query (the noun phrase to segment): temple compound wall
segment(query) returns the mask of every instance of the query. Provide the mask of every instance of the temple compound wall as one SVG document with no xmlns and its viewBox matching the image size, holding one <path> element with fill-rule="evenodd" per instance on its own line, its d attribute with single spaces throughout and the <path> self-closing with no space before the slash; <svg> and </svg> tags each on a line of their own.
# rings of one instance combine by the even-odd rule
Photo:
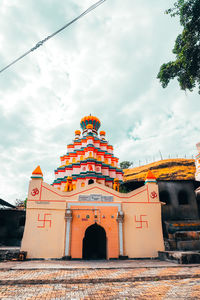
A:
<svg viewBox="0 0 200 300">
<path fill-rule="evenodd" d="M 98 235 L 98 227 L 105 231 L 105 241 L 100 238 L 99 250 L 102 244 L 105 249 L 103 258 L 109 259 L 127 256 L 130 258 L 149 257 L 157 257 L 157 252 L 164 250 L 161 220 L 161 203 L 159 199 L 158 186 L 156 182 L 146 180 L 146 184 L 142 187 L 132 192 L 126 194 L 118 192 L 108 187 L 95 183 L 67 193 L 60 191 L 38 178 L 30 181 L 27 205 L 27 212 L 25 229 L 22 242 L 21 251 L 27 251 L 27 258 L 54 258 L 71 257 L 72 259 L 93 258 L 91 252 L 91 257 L 84 256 L 84 241 L 87 229 L 96 224 L 97 229 L 94 228 L 93 235 Z M 96 241 L 88 241 L 88 248 L 93 248 L 92 242 Z M 90 253 L 90 249 L 85 249 L 86 252 Z"/>
</svg>

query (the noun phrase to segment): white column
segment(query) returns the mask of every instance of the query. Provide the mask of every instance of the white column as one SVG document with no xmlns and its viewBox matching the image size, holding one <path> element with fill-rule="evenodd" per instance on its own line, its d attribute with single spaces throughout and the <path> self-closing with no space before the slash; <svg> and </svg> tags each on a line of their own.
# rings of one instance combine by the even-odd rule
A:
<svg viewBox="0 0 200 300">
<path fill-rule="evenodd" d="M 123 227 L 124 215 L 123 211 L 119 211 L 117 217 L 118 224 L 119 234 L 119 256 L 123 256 L 124 252 L 123 251 Z"/>
<path fill-rule="evenodd" d="M 65 252 L 65 256 L 70 256 L 69 251 L 70 236 L 71 220 L 67 220 L 67 222 L 66 227 L 67 225 L 66 232 L 66 239 Z"/>
<path fill-rule="evenodd" d="M 66 236 L 65 251 L 65 256 L 70 256 L 70 235 L 71 227 L 72 213 L 70 209 L 67 209 L 65 219 L 66 217 L 67 222 L 66 223 Z"/>
<path fill-rule="evenodd" d="M 119 252 L 120 256 L 123 256 L 123 233 L 122 222 L 119 222 L 119 249 L 120 251 Z"/>
</svg>

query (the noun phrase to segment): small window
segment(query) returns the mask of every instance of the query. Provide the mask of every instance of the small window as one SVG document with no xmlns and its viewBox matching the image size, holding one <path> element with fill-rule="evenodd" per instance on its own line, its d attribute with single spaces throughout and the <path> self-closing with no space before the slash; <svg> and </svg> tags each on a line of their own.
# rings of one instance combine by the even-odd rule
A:
<svg viewBox="0 0 200 300">
<path fill-rule="evenodd" d="M 171 204 L 170 196 L 169 192 L 164 190 L 165 191 L 161 191 L 159 195 L 160 197 L 160 201 L 165 203 L 167 205 Z"/>
<path fill-rule="evenodd" d="M 88 186 L 89 184 L 93 184 L 94 182 L 93 178 L 92 180 L 91 178 L 88 182 Z"/>
<path fill-rule="evenodd" d="M 188 203 L 188 193 L 186 191 L 182 190 L 180 191 L 179 191 L 178 195 L 178 199 L 179 205 L 187 205 Z"/>
</svg>

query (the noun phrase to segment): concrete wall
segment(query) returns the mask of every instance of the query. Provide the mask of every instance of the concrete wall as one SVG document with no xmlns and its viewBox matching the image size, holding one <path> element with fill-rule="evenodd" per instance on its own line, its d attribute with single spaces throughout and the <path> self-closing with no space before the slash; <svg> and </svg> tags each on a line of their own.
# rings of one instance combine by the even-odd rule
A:
<svg viewBox="0 0 200 300">
<path fill-rule="evenodd" d="M 199 219 L 199 215 L 197 201 L 195 194 L 194 181 L 170 181 L 164 180 L 166 181 L 158 181 L 160 201 L 165 202 L 166 194 L 168 194 L 170 203 L 166 205 L 162 206 L 162 220 L 165 221 L 182 220 Z M 134 190 L 141 186 L 145 182 L 137 182 L 131 181 L 133 182 L 127 182 L 123 184 L 124 188 L 129 191 Z M 180 204 L 179 201 L 180 196 L 179 192 L 184 191 L 186 195 L 187 193 L 188 204 Z"/>
<path fill-rule="evenodd" d="M 162 217 L 163 221 L 174 220 L 192 220 L 199 219 L 198 209 L 197 202 L 194 190 L 193 181 L 159 181 L 158 185 L 159 185 L 160 200 L 164 202 L 166 195 L 168 195 L 164 193 L 168 193 L 169 199 L 169 203 L 163 206 L 162 211 Z"/>
<path fill-rule="evenodd" d="M 153 257 L 157 257 L 158 255 L 157 251 L 161 251 L 164 250 L 163 241 L 162 231 L 161 216 L 161 206 L 158 204 L 142 204 L 144 205 L 139 204 L 123 204 L 123 210 L 125 214 L 124 225 L 124 248 L 125 250 L 124 255 L 130 258 Z"/>
<path fill-rule="evenodd" d="M 64 256 L 65 238 L 65 210 L 54 210 L 53 214 L 51 209 L 42 209 L 27 209 L 26 217 L 28 221 L 26 223 L 24 234 L 21 247 L 21 251 L 28 251 L 28 258 L 60 258 Z"/>
<path fill-rule="evenodd" d="M 21 245 L 21 241 L 24 229 L 25 219 L 25 211 L 20 210 L 8 209 L 3 209 L 1 210 L 0 211 L 0 246 L 19 246 Z"/>
<path fill-rule="evenodd" d="M 125 215 L 124 222 L 124 245 L 125 253 L 129 258 L 150 257 L 157 257 L 157 251 L 163 251 L 164 249 L 162 230 L 161 217 L 161 204 L 159 200 L 158 185 L 155 183 L 149 183 L 145 185 L 145 186 L 134 191 L 137 198 L 133 198 L 128 201 L 122 203 L 122 207 Z M 148 193 L 145 196 L 144 192 Z M 144 193 L 140 193 L 141 190 Z"/>
<path fill-rule="evenodd" d="M 21 246 L 21 251 L 27 251 L 28 253 L 27 258 L 60 258 L 64 256 L 65 242 L 65 221 L 66 201 L 59 198 L 58 195 L 50 193 L 47 189 L 42 195 L 42 180 L 38 179 L 30 180 L 29 189 L 26 213 L 26 220 L 24 233 Z M 46 184 L 47 188 L 53 189 L 50 185 Z M 48 192 L 51 197 L 48 197 Z"/>
</svg>

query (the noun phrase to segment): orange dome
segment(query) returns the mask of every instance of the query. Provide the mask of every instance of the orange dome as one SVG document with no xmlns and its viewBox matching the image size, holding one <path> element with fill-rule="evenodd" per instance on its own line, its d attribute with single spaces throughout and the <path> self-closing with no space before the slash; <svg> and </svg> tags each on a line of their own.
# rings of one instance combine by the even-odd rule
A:
<svg viewBox="0 0 200 300">
<path fill-rule="evenodd" d="M 80 125 L 83 130 L 88 129 L 93 129 L 97 131 L 98 131 L 98 130 L 100 127 L 101 123 L 100 121 L 97 117 L 93 116 L 89 115 L 91 116 L 86 116 L 81 119 Z M 92 125 L 94 127 L 87 128 L 88 125 Z"/>
<path fill-rule="evenodd" d="M 75 133 L 75 135 L 80 135 L 81 133 L 81 131 L 80 130 L 76 130 Z"/>
<path fill-rule="evenodd" d="M 105 135 L 107 133 L 104 131 L 100 131 L 100 135 Z"/>
</svg>

